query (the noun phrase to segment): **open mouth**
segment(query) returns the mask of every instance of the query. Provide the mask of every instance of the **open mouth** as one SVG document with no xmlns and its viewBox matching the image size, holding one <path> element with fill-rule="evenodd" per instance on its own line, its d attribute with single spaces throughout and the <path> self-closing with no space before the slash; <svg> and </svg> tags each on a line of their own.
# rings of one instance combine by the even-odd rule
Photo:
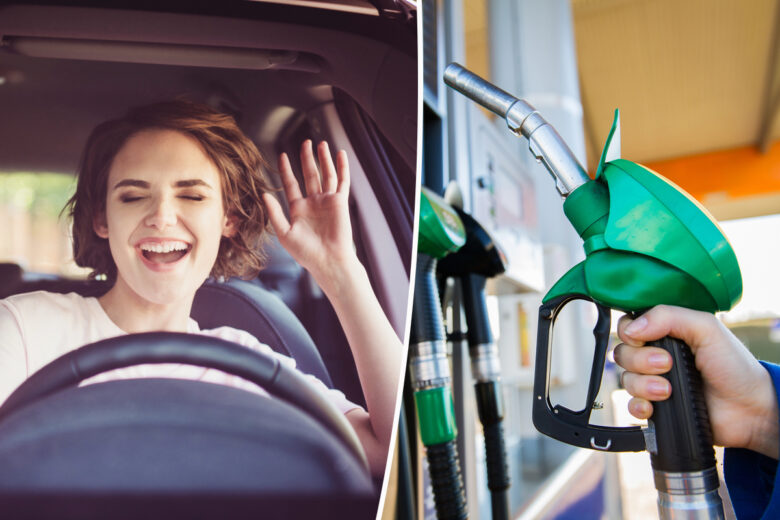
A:
<svg viewBox="0 0 780 520">
<path fill-rule="evenodd" d="M 168 241 L 166 242 L 147 242 L 140 245 L 139 248 L 143 257 L 152 264 L 171 264 L 177 262 L 189 253 L 192 246 L 182 241 Z"/>
</svg>

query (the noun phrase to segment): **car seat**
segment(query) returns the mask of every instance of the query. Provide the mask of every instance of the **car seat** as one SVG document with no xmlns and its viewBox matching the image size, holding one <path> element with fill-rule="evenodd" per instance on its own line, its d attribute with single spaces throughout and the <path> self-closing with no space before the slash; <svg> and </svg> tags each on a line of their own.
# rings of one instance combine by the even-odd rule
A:
<svg viewBox="0 0 780 520">
<path fill-rule="evenodd" d="M 191 315 L 204 330 L 221 326 L 229 326 L 247 331 L 278 352 L 293 358 L 301 371 L 315 376 L 332 388 L 332 382 L 322 359 L 312 339 L 301 323 L 280 298 L 271 292 L 252 283 L 239 279 L 231 279 L 225 282 L 208 281 L 197 291 L 193 305 Z"/>
<path fill-rule="evenodd" d="M 9 262 L 0 262 L 0 298 L 3 298 L 16 292 L 15 289 L 22 281 L 22 268 L 18 264 Z"/>
</svg>

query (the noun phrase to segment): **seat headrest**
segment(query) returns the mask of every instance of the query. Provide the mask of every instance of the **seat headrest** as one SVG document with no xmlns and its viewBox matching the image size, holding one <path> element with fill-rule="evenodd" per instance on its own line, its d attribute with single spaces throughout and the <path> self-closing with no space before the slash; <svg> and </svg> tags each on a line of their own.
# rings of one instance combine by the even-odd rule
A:
<svg viewBox="0 0 780 520">
<path fill-rule="evenodd" d="M 7 296 L 14 293 L 14 289 L 22 282 L 22 270 L 21 266 L 15 263 L 5 262 L 0 262 L 0 298 Z"/>
<path fill-rule="evenodd" d="M 276 351 L 293 358 L 301 371 L 316 376 L 328 386 L 333 386 L 328 372 L 311 337 L 300 322 L 279 297 L 253 283 L 238 279 L 231 279 L 225 282 L 208 281 L 197 291 L 193 304 L 191 315 L 204 330 L 221 326 L 230 326 L 238 329 L 245 330 Z"/>
</svg>

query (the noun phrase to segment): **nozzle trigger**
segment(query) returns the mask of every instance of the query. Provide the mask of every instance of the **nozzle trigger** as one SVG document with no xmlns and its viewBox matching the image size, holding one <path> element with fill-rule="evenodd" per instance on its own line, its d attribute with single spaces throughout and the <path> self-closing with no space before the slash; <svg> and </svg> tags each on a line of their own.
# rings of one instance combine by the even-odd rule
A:
<svg viewBox="0 0 780 520">
<path fill-rule="evenodd" d="M 641 451 L 645 449 L 645 438 L 639 426 L 619 427 L 592 425 L 589 421 L 601 383 L 609 341 L 610 327 L 610 309 L 583 295 L 563 295 L 540 306 L 534 384 L 533 419 L 535 427 L 542 433 L 571 445 L 603 451 Z M 552 336 L 555 321 L 564 306 L 575 299 L 590 301 L 597 305 L 598 313 L 598 320 L 593 332 L 596 342 L 585 408 L 579 411 L 570 410 L 560 405 L 553 405 L 549 398 Z"/>
</svg>

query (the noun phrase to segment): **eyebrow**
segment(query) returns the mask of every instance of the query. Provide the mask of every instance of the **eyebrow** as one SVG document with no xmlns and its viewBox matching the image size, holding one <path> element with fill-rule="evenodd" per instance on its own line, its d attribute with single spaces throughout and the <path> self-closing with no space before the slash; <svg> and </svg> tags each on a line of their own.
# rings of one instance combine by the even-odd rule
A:
<svg viewBox="0 0 780 520">
<path fill-rule="evenodd" d="M 180 187 L 188 187 L 201 186 L 209 189 L 213 189 L 211 185 L 200 179 L 191 179 L 178 181 L 173 186 Z"/>
<path fill-rule="evenodd" d="M 145 181 L 134 179 L 123 179 L 114 185 L 113 190 L 123 187 L 135 187 L 145 189 L 150 188 L 150 183 Z M 174 187 L 184 188 L 197 186 L 201 186 L 209 189 L 213 189 L 211 185 L 200 179 L 188 179 L 174 182 Z"/>
<path fill-rule="evenodd" d="M 127 186 L 132 187 L 145 188 L 149 189 L 150 185 L 148 182 L 139 180 L 131 179 L 123 179 L 114 185 L 113 190 L 123 187 Z"/>
</svg>

